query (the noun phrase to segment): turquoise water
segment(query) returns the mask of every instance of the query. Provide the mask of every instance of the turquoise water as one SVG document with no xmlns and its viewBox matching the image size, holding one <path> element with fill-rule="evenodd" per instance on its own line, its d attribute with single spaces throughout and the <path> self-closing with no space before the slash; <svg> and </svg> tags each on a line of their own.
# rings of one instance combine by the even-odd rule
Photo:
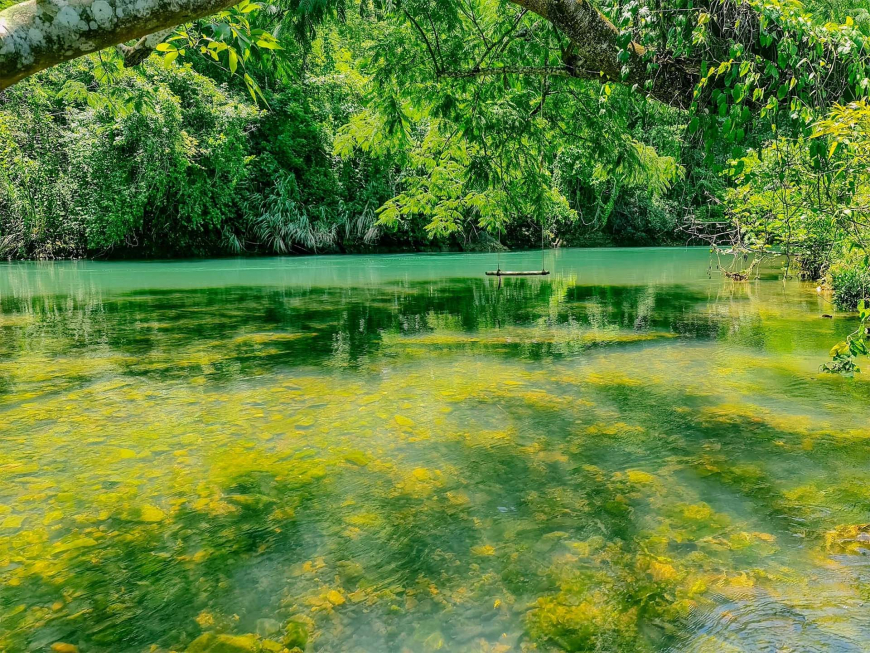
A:
<svg viewBox="0 0 870 653">
<path fill-rule="evenodd" d="M 499 263 L 495 255 L 396 255 L 131 263 L 25 263 L 0 265 L 0 650 L 105 652 L 398 651 L 859 651 L 870 649 L 870 525 L 866 375 L 848 379 L 817 373 L 832 344 L 854 329 L 855 317 L 820 318 L 832 309 L 813 286 L 781 279 L 774 265 L 746 284 L 722 280 L 701 248 L 548 251 L 549 277 L 496 280 L 482 274 Z M 540 252 L 501 255 L 501 268 L 539 268 Z"/>
</svg>

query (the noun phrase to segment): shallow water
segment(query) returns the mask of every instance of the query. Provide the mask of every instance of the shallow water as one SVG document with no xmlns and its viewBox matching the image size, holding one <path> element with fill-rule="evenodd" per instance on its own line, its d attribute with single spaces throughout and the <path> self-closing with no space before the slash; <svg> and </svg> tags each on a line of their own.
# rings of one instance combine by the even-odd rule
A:
<svg viewBox="0 0 870 653">
<path fill-rule="evenodd" d="M 134 651 L 279 651 L 308 639 L 308 651 L 870 651 L 870 460 L 867 374 L 848 379 L 817 374 L 830 346 L 854 328 L 854 318 L 820 319 L 831 308 L 806 284 L 779 281 L 774 268 L 752 283 L 735 284 L 710 274 L 707 250 L 569 250 L 547 253 L 551 277 L 492 280 L 481 273 L 497 265 L 495 254 L 229 260 L 188 262 L 11 264 L 0 266 L 0 650 L 99 653 Z M 502 255 L 504 268 L 538 268 L 539 254 Z"/>
</svg>

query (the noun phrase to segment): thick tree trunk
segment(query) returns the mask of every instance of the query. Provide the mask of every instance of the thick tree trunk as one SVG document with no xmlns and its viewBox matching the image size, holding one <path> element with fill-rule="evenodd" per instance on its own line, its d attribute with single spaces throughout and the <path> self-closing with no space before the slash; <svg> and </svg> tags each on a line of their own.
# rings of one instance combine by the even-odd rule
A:
<svg viewBox="0 0 870 653">
<path fill-rule="evenodd" d="M 591 72 L 606 80 L 637 86 L 637 90 L 672 106 L 683 108 L 688 108 L 692 101 L 695 88 L 700 79 L 700 67 L 695 63 L 647 52 L 644 47 L 636 43 L 630 43 L 627 48 L 629 58 L 624 64 L 619 61 L 618 29 L 587 0 L 511 0 L 516 4 L 525 8 L 548 20 L 571 40 L 574 46 L 571 56 L 564 64 L 579 77 L 589 78 Z"/>
<path fill-rule="evenodd" d="M 29 0 L 0 11 L 0 90 L 26 77 L 51 66 L 105 48 L 148 36 L 235 5 L 240 0 Z M 140 48 L 130 57 L 139 58 L 146 49 L 145 56 L 154 46 L 143 40 L 131 49 Z"/>
</svg>

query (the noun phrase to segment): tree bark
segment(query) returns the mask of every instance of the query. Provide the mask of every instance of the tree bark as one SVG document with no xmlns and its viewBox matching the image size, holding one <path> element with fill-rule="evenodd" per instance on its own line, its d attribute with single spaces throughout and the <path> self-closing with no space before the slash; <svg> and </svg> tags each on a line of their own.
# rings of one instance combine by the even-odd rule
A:
<svg viewBox="0 0 870 653">
<path fill-rule="evenodd" d="M 140 38 L 133 46 L 128 46 L 122 43 L 116 46 L 123 57 L 125 67 L 131 67 L 136 66 L 143 62 L 154 50 L 154 49 L 174 32 L 175 27 L 171 27 Z"/>
<path fill-rule="evenodd" d="M 98 50 L 148 36 L 235 5 L 240 0 L 29 0 L 0 11 L 0 91 L 20 80 L 44 69 Z M 143 54 L 147 55 L 157 43 L 150 45 L 146 38 L 124 52 L 125 60 L 134 63 Z"/>
<path fill-rule="evenodd" d="M 672 106 L 686 109 L 691 105 L 695 88 L 700 79 L 700 68 L 697 63 L 656 53 L 648 53 L 642 45 L 632 42 L 627 45 L 628 60 L 622 64 L 618 58 L 620 48 L 618 42 L 619 33 L 616 27 L 587 0 L 511 0 L 516 4 L 533 12 L 549 21 L 569 38 L 574 46 L 571 56 L 564 62 L 569 69 L 576 70 L 576 77 L 589 78 L 589 71 L 597 71 L 603 80 L 638 86 L 637 90 Z"/>
</svg>

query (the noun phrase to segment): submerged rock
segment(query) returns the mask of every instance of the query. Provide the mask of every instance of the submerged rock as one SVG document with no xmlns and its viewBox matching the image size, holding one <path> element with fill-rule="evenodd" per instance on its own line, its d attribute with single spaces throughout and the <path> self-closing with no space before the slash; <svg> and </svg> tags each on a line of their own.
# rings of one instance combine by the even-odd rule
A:
<svg viewBox="0 0 870 653">
<path fill-rule="evenodd" d="M 334 606 L 338 606 L 343 605 L 346 601 L 343 595 L 338 591 L 334 590 L 330 590 L 326 595 L 327 600 Z"/>
<path fill-rule="evenodd" d="M 256 636 L 251 634 L 237 636 L 225 634 L 205 633 L 192 642 L 186 649 L 186 653 L 260 653 L 262 648 Z"/>
<path fill-rule="evenodd" d="M 51 650 L 55 653 L 79 653 L 79 648 L 72 644 L 61 642 L 57 642 L 51 645 Z"/>
<path fill-rule="evenodd" d="M 165 513 L 159 508 L 153 505 L 147 504 L 130 508 L 124 511 L 121 515 L 121 520 L 145 523 L 157 523 L 162 521 L 165 517 Z"/>
<path fill-rule="evenodd" d="M 304 624 L 294 621 L 289 621 L 285 627 L 285 634 L 283 640 L 284 646 L 291 649 L 296 648 L 305 650 L 308 640 L 308 631 Z"/>
<path fill-rule="evenodd" d="M 849 525 L 841 525 L 825 534 L 825 540 L 828 551 L 835 554 L 851 554 L 870 555 L 870 549 L 867 548 L 867 544 L 870 543 L 870 524 L 851 524 Z"/>
<path fill-rule="evenodd" d="M 256 625 L 256 634 L 262 637 L 268 637 L 280 631 L 282 626 L 280 624 L 276 619 L 262 618 L 257 620 Z"/>
</svg>

